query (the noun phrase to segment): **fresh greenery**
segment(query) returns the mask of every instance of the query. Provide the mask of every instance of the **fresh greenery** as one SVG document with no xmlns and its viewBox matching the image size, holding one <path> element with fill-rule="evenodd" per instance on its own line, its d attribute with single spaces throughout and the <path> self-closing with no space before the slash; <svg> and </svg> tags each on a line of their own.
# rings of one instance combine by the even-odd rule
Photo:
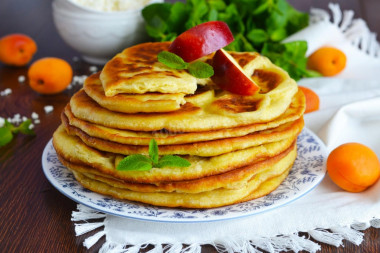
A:
<svg viewBox="0 0 380 253">
<path fill-rule="evenodd" d="M 140 154 L 130 155 L 126 157 L 122 160 L 118 164 L 116 169 L 122 171 L 145 171 L 149 170 L 153 168 L 174 167 L 187 167 L 191 165 L 190 162 L 185 159 L 178 156 L 172 155 L 165 155 L 160 158 L 159 155 L 158 145 L 154 139 L 152 139 L 149 144 L 149 157 Z"/>
<path fill-rule="evenodd" d="M 161 51 L 158 55 L 158 61 L 166 65 L 171 68 L 176 69 L 187 69 L 189 64 L 186 62 L 179 56 L 173 53 L 166 51 Z"/>
<path fill-rule="evenodd" d="M 20 132 L 21 133 L 28 135 L 35 135 L 35 132 L 31 129 L 30 128 L 31 123 L 32 123 L 30 119 L 28 119 L 20 124 L 19 126 L 15 126 L 5 119 L 4 124 L 0 129 L 0 147 L 5 145 L 12 141 L 13 137 Z"/>
<path fill-rule="evenodd" d="M 210 77 L 214 75 L 214 71 L 212 66 L 204 62 L 199 61 L 195 61 L 195 62 L 190 63 L 188 67 L 188 70 L 190 74 L 198 78 L 206 78 Z"/>
<path fill-rule="evenodd" d="M 307 58 L 304 56 L 307 50 L 307 42 L 303 41 L 293 41 L 295 42 L 283 43 L 285 44 L 266 43 L 263 48 L 261 53 L 271 59 L 272 59 L 273 63 L 279 66 L 281 66 L 288 71 L 289 75 L 293 77 L 315 77 L 320 76 L 320 73 L 310 70 L 306 69 L 307 62 Z"/>
<path fill-rule="evenodd" d="M 305 64 L 306 43 L 289 43 L 281 44 L 282 40 L 308 25 L 308 14 L 297 11 L 285 0 L 187 0 L 186 3 L 181 2 L 169 3 L 160 3 L 152 4 L 144 8 L 142 12 L 144 18 L 146 22 L 146 32 L 156 41 L 172 41 L 181 33 L 196 25 L 209 21 L 218 20 L 226 22 L 229 26 L 234 35 L 235 40 L 225 48 L 228 50 L 235 51 L 256 51 L 261 53 L 286 70 L 295 80 L 315 74 L 308 71 Z M 268 50 L 273 48 L 274 46 L 277 50 L 273 53 Z"/>
<path fill-rule="evenodd" d="M 161 51 L 158 55 L 158 61 L 159 61 L 164 64 L 171 68 L 176 69 L 187 69 L 191 75 L 192 75 L 198 78 L 206 78 L 211 77 L 214 73 L 212 66 L 206 63 L 199 61 L 197 61 L 189 63 L 185 62 L 181 57 L 173 53 L 166 51 Z"/>
</svg>

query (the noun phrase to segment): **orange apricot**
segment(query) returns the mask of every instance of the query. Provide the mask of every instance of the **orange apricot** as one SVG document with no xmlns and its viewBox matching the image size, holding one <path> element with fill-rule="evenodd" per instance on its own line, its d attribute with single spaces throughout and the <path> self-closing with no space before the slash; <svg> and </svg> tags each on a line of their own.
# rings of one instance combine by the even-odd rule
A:
<svg viewBox="0 0 380 253">
<path fill-rule="evenodd" d="M 307 113 L 315 111 L 319 109 L 319 102 L 320 104 L 319 96 L 312 90 L 308 88 L 301 86 L 299 86 L 299 89 L 301 89 L 305 96 L 306 102 L 306 106 L 305 113 Z"/>
<path fill-rule="evenodd" d="M 372 185 L 376 183 L 380 176 L 380 162 L 375 152 L 365 145 L 358 143 L 346 143 L 333 150 L 329 155 L 327 161 L 327 170 L 329 175 L 333 182 L 343 189 L 350 192 L 359 192 L 363 191 Z"/>
<path fill-rule="evenodd" d="M 322 47 L 316 51 L 308 57 L 307 66 L 309 69 L 314 70 L 320 72 L 324 76 L 333 76 L 339 73 L 345 68 L 347 59 L 345 54 L 340 50 L 336 48 L 330 47 Z"/>
<path fill-rule="evenodd" d="M 58 58 L 50 57 L 46 57 L 48 58 L 43 58 L 36 61 L 31 65 L 28 71 L 29 84 L 31 88 L 39 93 L 44 94 L 55 94 L 65 90 L 72 80 L 73 75 L 73 71 L 69 63 L 62 59 Z"/>
<path fill-rule="evenodd" d="M 5 36 L 0 39 L 0 61 L 7 65 L 16 66 L 24 66 L 29 63 L 33 56 L 37 50 L 37 46 L 34 40 L 28 36 L 23 34 L 11 34 Z"/>
</svg>

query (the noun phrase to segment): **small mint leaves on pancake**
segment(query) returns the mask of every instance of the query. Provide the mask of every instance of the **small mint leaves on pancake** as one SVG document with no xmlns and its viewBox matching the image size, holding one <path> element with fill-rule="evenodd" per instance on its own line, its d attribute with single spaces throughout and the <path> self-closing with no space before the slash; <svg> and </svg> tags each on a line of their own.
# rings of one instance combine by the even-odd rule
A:
<svg viewBox="0 0 380 253">
<path fill-rule="evenodd" d="M 149 157 L 139 154 L 129 155 L 119 162 L 116 169 L 120 171 L 146 171 L 152 169 L 153 167 L 157 168 L 170 167 L 188 167 L 191 165 L 190 162 L 185 159 L 178 156 L 172 155 L 166 155 L 159 158 L 158 151 L 158 146 L 156 140 L 152 139 L 149 144 Z"/>
<path fill-rule="evenodd" d="M 208 78 L 214 75 L 214 72 L 212 66 L 206 63 L 198 61 L 190 63 L 185 62 L 181 57 L 173 53 L 166 51 L 161 51 L 158 55 L 157 57 L 159 62 L 160 62 L 173 69 L 187 69 L 191 75 L 192 75 L 197 78 Z"/>
</svg>

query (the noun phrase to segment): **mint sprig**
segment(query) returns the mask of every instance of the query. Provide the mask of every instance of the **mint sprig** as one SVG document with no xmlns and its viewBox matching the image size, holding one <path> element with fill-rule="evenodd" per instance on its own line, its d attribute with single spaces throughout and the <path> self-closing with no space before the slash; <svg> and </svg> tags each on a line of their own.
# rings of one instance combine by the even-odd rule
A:
<svg viewBox="0 0 380 253">
<path fill-rule="evenodd" d="M 157 56 L 159 62 L 160 62 L 164 64 L 170 68 L 175 69 L 187 69 L 189 64 L 186 62 L 179 56 L 173 53 L 166 51 L 161 51 Z"/>
<path fill-rule="evenodd" d="M 117 166 L 116 169 L 120 171 L 147 171 L 153 168 L 153 167 L 157 168 L 170 167 L 187 167 L 191 165 L 190 162 L 185 159 L 178 156 L 172 155 L 166 155 L 159 158 L 159 152 L 157 143 L 153 138 L 149 144 L 149 157 L 139 154 L 130 155 L 121 160 Z"/>
<path fill-rule="evenodd" d="M 19 133 L 19 132 L 28 135 L 35 135 L 35 133 L 31 128 L 30 130 L 30 126 L 32 123 L 30 119 L 28 119 L 20 124 L 19 126 L 15 126 L 8 121 L 4 119 L 4 124 L 0 129 L 0 147 L 4 146 L 9 143 L 11 142 L 15 135 Z"/>
<path fill-rule="evenodd" d="M 158 55 L 157 57 L 159 62 L 160 62 L 173 69 L 187 69 L 191 75 L 192 75 L 197 78 L 208 78 L 214 75 L 214 72 L 212 66 L 206 63 L 199 61 L 197 61 L 190 63 L 185 62 L 181 57 L 173 53 L 166 51 L 161 51 Z"/>
</svg>

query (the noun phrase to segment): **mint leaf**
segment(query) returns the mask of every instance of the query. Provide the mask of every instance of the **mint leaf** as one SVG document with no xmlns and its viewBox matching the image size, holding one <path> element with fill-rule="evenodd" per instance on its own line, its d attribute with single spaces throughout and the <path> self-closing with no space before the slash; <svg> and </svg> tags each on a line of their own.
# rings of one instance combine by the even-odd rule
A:
<svg viewBox="0 0 380 253">
<path fill-rule="evenodd" d="M 175 54 L 167 51 L 161 51 L 158 55 L 158 61 L 166 65 L 171 68 L 176 69 L 185 69 L 188 67 L 188 63 L 185 62 L 182 58 Z"/>
<path fill-rule="evenodd" d="M 7 120 L 5 120 L 3 128 L 4 127 L 8 129 L 13 132 L 16 131 L 16 127 Z"/>
<path fill-rule="evenodd" d="M 149 144 L 149 155 L 154 164 L 158 162 L 158 146 L 156 141 L 154 140 L 156 139 L 151 139 L 150 143 Z"/>
<path fill-rule="evenodd" d="M 214 75 L 214 71 L 211 65 L 208 64 L 200 61 L 195 61 L 197 62 L 190 63 L 188 67 L 188 70 L 190 74 L 197 78 L 206 78 L 210 77 Z"/>
<path fill-rule="evenodd" d="M 265 56 L 269 58 L 273 63 L 281 67 L 288 72 L 291 77 L 297 81 L 302 78 L 309 75 L 306 68 L 307 59 L 305 55 L 307 50 L 307 41 L 295 41 L 282 44 L 272 43 L 265 43 L 263 49 L 261 53 Z"/>
<path fill-rule="evenodd" d="M 3 127 L 0 128 L 0 147 L 5 145 L 12 141 L 14 135 L 18 134 L 20 132 L 24 134 L 31 135 L 35 135 L 35 133 L 33 130 L 29 129 L 29 127 L 32 123 L 30 119 L 28 119 L 20 124 L 20 125 L 16 127 L 11 123 L 5 119 Z"/>
<path fill-rule="evenodd" d="M 256 44 L 260 44 L 265 42 L 269 39 L 266 31 L 262 29 L 253 29 L 247 33 L 247 38 L 251 41 Z"/>
<path fill-rule="evenodd" d="M 31 135 L 35 135 L 35 132 L 31 129 L 30 128 L 31 123 L 32 125 L 32 121 L 29 119 L 23 122 L 17 127 L 18 131 L 24 134 Z"/>
<path fill-rule="evenodd" d="M 190 63 L 190 64 L 185 62 L 181 57 L 173 53 L 166 51 L 161 51 L 158 55 L 157 57 L 159 62 L 160 62 L 171 68 L 176 69 L 188 69 L 189 73 L 195 77 L 198 78 L 206 78 L 210 77 L 215 74 L 214 73 L 212 66 L 206 63 L 198 61 Z"/>
<path fill-rule="evenodd" d="M 158 146 L 156 140 L 152 139 L 149 144 L 149 157 L 139 154 L 130 155 L 121 160 L 117 166 L 116 169 L 120 171 L 146 171 L 152 169 L 152 167 L 158 168 L 167 167 L 187 167 L 191 165 L 187 160 L 180 157 L 179 156 L 169 155 L 164 156 L 159 159 L 158 152 Z"/>
<path fill-rule="evenodd" d="M 178 156 L 172 155 L 167 155 L 160 158 L 157 164 L 155 164 L 155 167 L 159 168 L 168 167 L 187 167 L 191 165 L 191 163 L 185 159 Z"/>
<path fill-rule="evenodd" d="M 304 75 L 306 77 L 312 77 L 310 78 L 315 77 L 322 77 L 322 74 L 316 71 L 312 70 L 305 70 Z"/>
<path fill-rule="evenodd" d="M 152 163 L 149 157 L 140 154 L 136 154 L 134 155 L 129 155 L 119 162 L 116 169 L 120 171 L 146 171 L 151 169 L 152 167 Z"/>
<path fill-rule="evenodd" d="M 13 137 L 12 131 L 7 127 L 6 128 L 5 126 L 0 128 L 0 147 L 4 146 L 10 142 L 12 141 Z"/>
</svg>

